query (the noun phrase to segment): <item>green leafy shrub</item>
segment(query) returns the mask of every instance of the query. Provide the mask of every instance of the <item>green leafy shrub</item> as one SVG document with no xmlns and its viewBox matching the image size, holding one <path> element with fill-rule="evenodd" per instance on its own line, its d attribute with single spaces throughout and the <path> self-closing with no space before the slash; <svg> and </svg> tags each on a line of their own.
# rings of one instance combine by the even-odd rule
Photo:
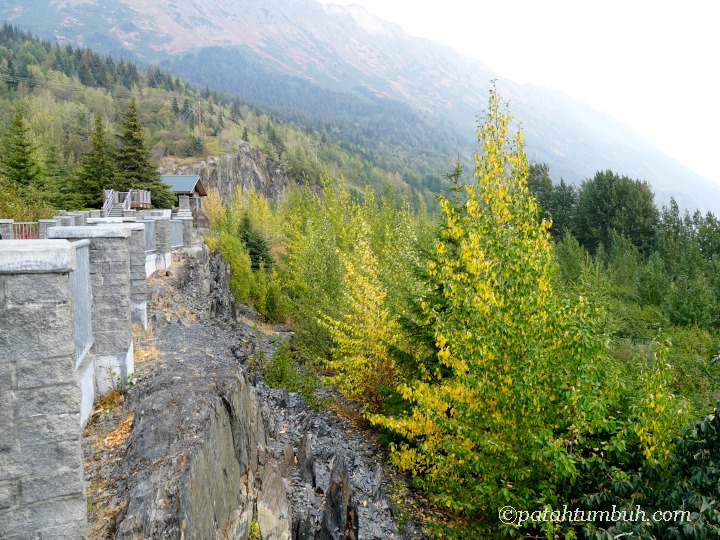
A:
<svg viewBox="0 0 720 540">
<path fill-rule="evenodd" d="M 291 392 L 296 392 L 301 394 L 309 406 L 314 407 L 321 406 L 322 400 L 318 395 L 317 391 L 320 386 L 320 380 L 312 365 L 300 365 L 292 351 L 289 342 L 285 341 L 278 348 L 268 359 L 264 353 L 259 353 L 251 360 L 251 368 L 258 371 L 267 385 L 274 388 L 284 388 Z"/>
</svg>

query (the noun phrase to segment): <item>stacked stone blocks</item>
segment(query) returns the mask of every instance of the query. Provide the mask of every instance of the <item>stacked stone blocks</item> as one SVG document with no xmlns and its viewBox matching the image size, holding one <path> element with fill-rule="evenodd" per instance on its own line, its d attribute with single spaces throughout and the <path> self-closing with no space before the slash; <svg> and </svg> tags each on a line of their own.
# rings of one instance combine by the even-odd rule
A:
<svg viewBox="0 0 720 540">
<path fill-rule="evenodd" d="M 89 253 L 91 289 L 93 301 L 92 310 L 92 322 L 94 341 L 91 351 L 95 362 L 95 389 L 101 393 L 108 391 L 116 384 L 127 379 L 134 372 L 134 361 L 133 356 L 130 287 L 130 262 L 129 239 L 131 235 L 131 230 L 124 226 L 107 227 L 59 227 L 48 229 L 48 235 L 52 238 L 81 239 L 90 239 L 90 249 Z"/>
<path fill-rule="evenodd" d="M 73 307 L 68 273 L 75 269 L 75 249 L 66 241 L 36 241 L 1 241 L 0 253 L 0 348 L 4 352 L 0 357 L 0 538 L 85 538 L 87 529 L 82 462 L 80 416 L 80 393 L 75 367 L 76 353 L 73 340 Z"/>
</svg>

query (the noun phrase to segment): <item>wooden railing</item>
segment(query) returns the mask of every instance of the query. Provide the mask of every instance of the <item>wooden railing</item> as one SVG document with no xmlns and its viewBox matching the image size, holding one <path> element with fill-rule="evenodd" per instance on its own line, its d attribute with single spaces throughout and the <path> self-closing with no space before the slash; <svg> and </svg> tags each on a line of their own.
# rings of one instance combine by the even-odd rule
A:
<svg viewBox="0 0 720 540">
<path fill-rule="evenodd" d="M 144 190 L 130 190 L 131 208 L 149 208 L 151 205 L 151 192 Z"/>
<path fill-rule="evenodd" d="M 13 224 L 13 238 L 16 240 L 40 239 L 39 222 L 17 222 Z"/>
<path fill-rule="evenodd" d="M 117 199 L 117 194 L 114 190 L 110 189 L 111 190 L 103 190 L 103 197 L 102 216 L 107 217 L 111 210 Z"/>
<path fill-rule="evenodd" d="M 103 190 L 103 201 L 102 213 L 103 217 L 108 217 L 114 204 L 122 204 L 122 210 L 129 210 L 137 208 L 144 209 L 151 207 L 151 191 L 133 189 L 127 192 L 117 192 L 113 190 Z"/>
</svg>

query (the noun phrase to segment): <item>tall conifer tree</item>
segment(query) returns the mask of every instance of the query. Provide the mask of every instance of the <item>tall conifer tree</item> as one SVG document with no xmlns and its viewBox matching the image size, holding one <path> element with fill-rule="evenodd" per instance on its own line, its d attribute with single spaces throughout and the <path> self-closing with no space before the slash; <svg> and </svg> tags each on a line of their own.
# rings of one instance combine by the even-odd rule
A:
<svg viewBox="0 0 720 540">
<path fill-rule="evenodd" d="M 117 166 L 118 178 L 116 186 L 121 191 L 127 191 L 131 189 L 139 189 L 151 191 L 153 207 L 168 208 L 172 206 L 175 199 L 174 195 L 167 184 L 163 183 L 159 173 L 149 160 L 149 152 L 145 145 L 142 128 L 138 118 L 136 101 L 132 99 L 123 120 L 119 137 L 120 144 L 117 150 Z"/>
<path fill-rule="evenodd" d="M 116 167 L 112 148 L 108 140 L 108 134 L 100 114 L 95 117 L 94 127 L 90 139 L 90 149 L 81 159 L 76 182 L 77 204 L 83 208 L 98 208 L 102 203 L 102 190 L 117 187 Z"/>
<path fill-rule="evenodd" d="M 36 156 L 37 150 L 30 136 L 28 127 L 24 117 L 24 108 L 21 104 L 16 111 L 4 137 L 3 146 L 0 156 L 0 170 L 8 179 L 16 184 L 22 190 L 33 190 L 42 191 L 44 187 L 44 181 L 42 171 Z"/>
</svg>

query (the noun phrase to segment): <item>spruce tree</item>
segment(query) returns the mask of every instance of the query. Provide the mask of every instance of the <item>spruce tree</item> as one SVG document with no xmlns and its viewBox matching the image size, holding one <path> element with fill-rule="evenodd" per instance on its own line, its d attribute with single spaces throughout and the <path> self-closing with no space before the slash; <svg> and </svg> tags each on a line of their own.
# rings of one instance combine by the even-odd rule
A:
<svg viewBox="0 0 720 540">
<path fill-rule="evenodd" d="M 117 187 L 119 191 L 128 191 L 132 189 L 151 190 L 153 207 L 161 208 L 169 208 L 174 204 L 175 197 L 167 184 L 163 183 L 159 173 L 149 160 L 149 152 L 145 144 L 141 125 L 138 118 L 136 101 L 133 99 L 125 113 L 119 137 L 120 144 L 116 152 L 117 174 Z"/>
<path fill-rule="evenodd" d="M 82 208 L 97 208 L 102 205 L 102 190 L 117 187 L 116 167 L 112 148 L 108 140 L 108 134 L 100 114 L 95 116 L 94 128 L 90 136 L 90 149 L 81 159 L 75 184 L 77 204 Z"/>
<path fill-rule="evenodd" d="M 50 145 L 47 150 L 44 162 L 44 168 L 46 180 L 47 192 L 47 199 L 53 207 L 68 209 L 72 206 L 72 202 L 74 191 L 69 179 L 69 171 L 56 145 Z"/>
<path fill-rule="evenodd" d="M 17 108 L 12 120 L 4 137 L 2 153 L 0 157 L 0 172 L 23 191 L 32 190 L 44 192 L 44 179 L 40 165 L 37 159 L 37 150 L 31 138 L 24 116 L 24 109 L 22 105 Z"/>
</svg>

